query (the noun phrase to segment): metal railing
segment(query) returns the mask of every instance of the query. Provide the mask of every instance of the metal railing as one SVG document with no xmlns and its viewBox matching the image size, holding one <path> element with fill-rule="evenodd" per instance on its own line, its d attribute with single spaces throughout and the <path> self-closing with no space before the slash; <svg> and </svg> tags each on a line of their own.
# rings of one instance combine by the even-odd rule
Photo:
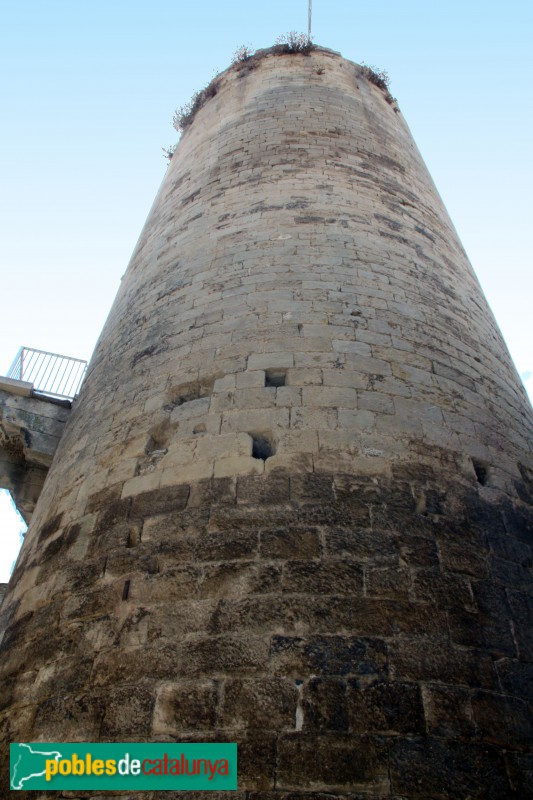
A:
<svg viewBox="0 0 533 800">
<path fill-rule="evenodd" d="M 35 391 L 48 396 L 63 399 L 73 399 L 78 393 L 85 374 L 87 365 L 86 361 L 26 347 L 21 347 L 6 377 L 32 383 Z"/>
</svg>

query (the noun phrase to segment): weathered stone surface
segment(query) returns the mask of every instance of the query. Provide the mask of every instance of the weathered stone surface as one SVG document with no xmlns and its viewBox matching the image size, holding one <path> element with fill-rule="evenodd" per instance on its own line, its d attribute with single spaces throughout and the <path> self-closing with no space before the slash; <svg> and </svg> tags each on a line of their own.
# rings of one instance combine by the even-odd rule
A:
<svg viewBox="0 0 533 800">
<path fill-rule="evenodd" d="M 391 785 L 392 791 L 417 800 L 425 800 L 430 797 L 440 800 L 463 800 L 467 797 L 477 800 L 499 800 L 504 797 L 512 797 L 503 762 L 503 755 L 496 750 L 483 746 L 461 742 L 451 742 L 429 737 L 425 739 L 417 737 L 410 739 L 400 739 L 395 741 L 390 751 Z"/>
<path fill-rule="evenodd" d="M 217 697 L 217 685 L 213 680 L 184 682 L 177 684 L 163 684 L 158 691 L 154 713 L 153 726 L 152 731 L 154 735 L 174 735 L 189 731 L 209 730 L 215 727 L 216 721 Z"/>
<path fill-rule="evenodd" d="M 283 730 L 291 730 L 295 726 L 298 697 L 298 690 L 294 682 L 284 678 L 264 678 L 257 680 L 239 679 L 227 680 L 224 684 L 224 696 L 221 713 L 220 722 L 224 728 L 232 729 Z"/>
<path fill-rule="evenodd" d="M 395 732 L 399 734 L 423 734 L 425 730 L 424 710 L 422 704 L 419 685 L 414 684 L 395 682 L 378 682 L 372 685 L 362 688 L 359 681 L 348 680 L 346 703 L 348 722 L 351 730 L 358 733 L 368 733 Z"/>
<path fill-rule="evenodd" d="M 531 796 L 533 630 L 530 408 L 472 271 L 397 108 L 360 68 L 320 48 L 307 55 L 273 51 L 229 69 L 181 138 L 93 358 L 83 390 L 66 426 L 2 608 L 0 723 L 4 740 L 237 741 L 239 754 L 239 800 L 333 800 L 369 797 L 397 800 L 521 798 Z"/>
<path fill-rule="evenodd" d="M 377 737 L 349 735 L 331 732 L 327 735 L 323 734 L 286 734 L 281 737 L 278 747 L 278 780 L 280 788 L 334 789 L 353 791 L 361 791 L 368 794 L 377 794 L 387 792 L 389 788 L 387 746 L 384 740 Z"/>
</svg>

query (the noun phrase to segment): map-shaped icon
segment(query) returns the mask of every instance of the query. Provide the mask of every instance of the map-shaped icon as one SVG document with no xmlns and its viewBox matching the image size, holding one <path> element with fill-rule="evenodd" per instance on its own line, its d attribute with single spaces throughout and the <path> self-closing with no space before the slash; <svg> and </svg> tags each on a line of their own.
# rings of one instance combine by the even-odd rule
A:
<svg viewBox="0 0 533 800">
<path fill-rule="evenodd" d="M 57 751 L 48 751 L 44 750 L 45 744 L 42 749 L 38 749 L 38 745 L 32 745 L 21 743 L 11 745 L 11 765 L 10 788 L 14 790 L 32 789 L 31 785 L 27 785 L 32 779 L 45 777 L 46 769 L 46 761 L 51 760 L 58 761 L 63 755 Z"/>
</svg>

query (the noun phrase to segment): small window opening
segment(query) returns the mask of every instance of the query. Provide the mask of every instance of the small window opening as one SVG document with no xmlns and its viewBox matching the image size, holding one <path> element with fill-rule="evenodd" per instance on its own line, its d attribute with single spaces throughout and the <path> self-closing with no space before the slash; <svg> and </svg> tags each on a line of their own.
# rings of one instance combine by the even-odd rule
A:
<svg viewBox="0 0 533 800">
<path fill-rule="evenodd" d="M 258 459 L 265 460 L 274 455 L 275 449 L 272 442 L 264 434 L 258 435 L 254 434 L 250 434 L 252 438 L 252 457 Z"/>
<path fill-rule="evenodd" d="M 480 485 L 485 486 L 487 485 L 489 475 L 488 470 L 488 465 L 476 459 L 472 459 L 472 461 L 476 477 Z"/>
<path fill-rule="evenodd" d="M 126 547 L 128 548 L 132 548 L 137 546 L 137 531 L 133 528 L 128 531 L 128 533 L 126 543 Z"/>
<path fill-rule="evenodd" d="M 286 370 L 282 369 L 268 369 L 265 373 L 265 387 L 276 387 L 285 386 L 286 380 Z"/>
</svg>

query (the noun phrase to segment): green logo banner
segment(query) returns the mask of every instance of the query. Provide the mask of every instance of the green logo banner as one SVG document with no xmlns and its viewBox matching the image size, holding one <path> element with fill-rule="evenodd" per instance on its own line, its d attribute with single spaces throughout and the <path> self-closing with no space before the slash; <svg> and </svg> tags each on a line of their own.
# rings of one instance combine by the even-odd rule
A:
<svg viewBox="0 0 533 800">
<path fill-rule="evenodd" d="M 150 790 L 154 791 L 175 790 L 237 790 L 237 743 L 41 743 L 35 743 L 18 743 L 10 745 L 10 789 L 15 790 L 80 790 Z"/>
</svg>

